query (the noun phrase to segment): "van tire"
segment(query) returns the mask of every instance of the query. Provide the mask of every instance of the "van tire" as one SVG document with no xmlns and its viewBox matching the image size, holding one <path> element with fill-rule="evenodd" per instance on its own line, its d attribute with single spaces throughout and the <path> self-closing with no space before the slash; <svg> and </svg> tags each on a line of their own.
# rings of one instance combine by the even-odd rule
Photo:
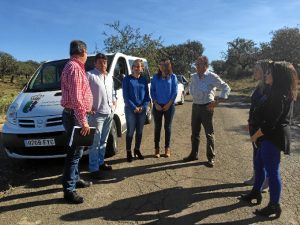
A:
<svg viewBox="0 0 300 225">
<path fill-rule="evenodd" d="M 117 154 L 118 150 L 118 144 L 117 129 L 115 121 L 113 119 L 109 135 L 107 142 L 105 158 L 108 158 L 113 156 Z"/>
</svg>

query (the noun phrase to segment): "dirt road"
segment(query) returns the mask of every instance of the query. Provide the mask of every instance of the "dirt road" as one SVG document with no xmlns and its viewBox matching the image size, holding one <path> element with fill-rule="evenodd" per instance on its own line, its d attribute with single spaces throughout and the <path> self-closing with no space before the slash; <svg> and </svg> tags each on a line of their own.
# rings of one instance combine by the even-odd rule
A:
<svg viewBox="0 0 300 225">
<path fill-rule="evenodd" d="M 142 147 L 142 151 L 145 156 L 145 160 L 136 160 L 131 163 L 126 163 L 124 150 L 125 136 L 121 138 L 119 142 L 121 152 L 116 156 L 107 160 L 113 165 L 114 171 L 106 173 L 107 179 L 94 184 L 91 188 L 77 190 L 86 199 L 82 205 L 68 205 L 63 201 L 60 181 L 63 164 L 63 160 L 48 160 L 30 161 L 8 160 L 1 151 L 0 164 L 1 197 L 0 202 L 0 224 L 18 224 L 22 225 L 45 224 L 164 224 L 177 224 L 183 225 L 196 224 L 300 224 L 300 178 L 300 147 L 299 142 L 293 145 L 293 156 L 282 156 L 281 171 L 283 183 L 282 198 L 282 203 L 283 212 L 280 219 L 272 221 L 266 220 L 251 214 L 258 206 L 251 207 L 236 198 L 252 188 L 243 185 L 243 181 L 251 176 L 252 170 L 252 152 L 247 131 L 245 127 L 249 105 L 242 99 L 233 93 L 229 101 L 220 105 L 215 112 L 216 158 L 216 165 L 213 169 L 206 167 L 205 147 L 206 141 L 202 131 L 201 137 L 200 160 L 189 163 L 183 163 L 182 159 L 190 152 L 190 134 L 191 98 L 187 97 L 185 104 L 177 107 L 173 127 L 171 150 L 171 158 L 153 158 L 153 124 L 145 126 Z M 83 159 L 81 164 L 82 178 L 89 180 L 87 168 L 87 159 Z M 263 196 L 262 207 L 268 203 L 269 197 L 267 191 Z M 299 132 L 293 134 L 293 139 L 300 138 Z"/>
</svg>

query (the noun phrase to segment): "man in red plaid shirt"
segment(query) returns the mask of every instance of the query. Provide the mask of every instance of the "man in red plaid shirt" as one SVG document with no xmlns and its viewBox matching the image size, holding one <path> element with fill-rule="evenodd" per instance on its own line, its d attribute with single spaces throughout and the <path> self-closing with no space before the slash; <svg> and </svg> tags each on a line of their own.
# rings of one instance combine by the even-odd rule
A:
<svg viewBox="0 0 300 225">
<path fill-rule="evenodd" d="M 92 96 L 88 80 L 87 79 L 84 66 L 87 59 L 87 47 L 85 43 L 79 40 L 75 40 L 70 43 L 70 59 L 65 66 L 61 78 L 61 85 L 62 95 L 61 104 L 64 108 L 63 113 L 63 123 L 69 139 L 71 135 L 72 130 L 75 125 L 82 127 L 80 134 L 84 136 L 90 133 L 90 129 L 87 118 L 87 114 L 91 111 L 92 105 Z M 76 187 L 81 188 L 87 187 L 92 184 L 81 179 L 80 180 L 78 164 L 83 152 L 83 147 L 78 147 L 72 146 L 68 148 L 63 173 L 63 183 L 64 199 L 68 202 L 78 204 L 83 203 L 83 198 L 75 191 Z"/>
</svg>

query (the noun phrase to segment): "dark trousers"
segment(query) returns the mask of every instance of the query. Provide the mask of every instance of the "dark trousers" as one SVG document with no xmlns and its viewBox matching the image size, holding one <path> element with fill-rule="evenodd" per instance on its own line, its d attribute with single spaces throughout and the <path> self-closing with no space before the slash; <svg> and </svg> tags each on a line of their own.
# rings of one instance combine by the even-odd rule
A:
<svg viewBox="0 0 300 225">
<path fill-rule="evenodd" d="M 72 145 L 70 148 L 68 144 L 67 155 L 65 161 L 63 173 L 63 177 L 62 181 L 63 187 L 64 192 L 71 192 L 75 191 L 76 186 L 76 182 L 80 179 L 79 164 L 80 158 L 82 157 L 83 151 L 83 147 L 73 147 Z M 68 138 L 68 143 L 69 145 L 69 141 L 74 125 L 79 125 L 73 111 L 63 111 L 63 125 L 67 134 Z"/>
<path fill-rule="evenodd" d="M 192 147 L 192 154 L 197 155 L 198 153 L 199 146 L 200 142 L 200 138 L 201 124 L 204 128 L 207 141 L 206 148 L 206 155 L 208 160 L 210 160 L 214 159 L 215 155 L 214 146 L 214 138 L 213 117 L 213 111 L 209 111 L 206 105 L 193 104 L 192 107 L 192 117 L 191 121 L 192 133 L 191 137 Z"/>
<path fill-rule="evenodd" d="M 153 104 L 153 109 L 154 127 L 155 125 L 154 131 L 154 135 L 155 149 L 159 148 L 160 138 L 161 135 L 162 119 L 164 116 L 164 120 L 165 140 L 165 148 L 169 148 L 170 147 L 171 131 L 172 122 L 175 112 L 175 106 L 173 103 L 167 111 L 157 111 L 154 105 Z"/>
</svg>

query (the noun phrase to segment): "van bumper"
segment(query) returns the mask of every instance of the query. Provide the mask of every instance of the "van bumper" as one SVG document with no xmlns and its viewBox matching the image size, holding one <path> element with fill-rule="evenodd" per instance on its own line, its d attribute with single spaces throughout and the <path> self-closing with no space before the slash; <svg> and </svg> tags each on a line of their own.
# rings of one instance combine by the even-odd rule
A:
<svg viewBox="0 0 300 225">
<path fill-rule="evenodd" d="M 2 140 L 4 148 L 6 153 L 10 158 L 29 159 L 34 159 L 57 158 L 62 158 L 66 156 L 67 148 L 67 141 L 66 143 L 67 138 L 66 134 L 63 130 L 58 132 L 41 133 L 35 134 L 18 134 L 2 133 Z M 55 139 L 55 146 L 47 146 L 25 147 L 25 140 L 29 139 Z"/>
</svg>

